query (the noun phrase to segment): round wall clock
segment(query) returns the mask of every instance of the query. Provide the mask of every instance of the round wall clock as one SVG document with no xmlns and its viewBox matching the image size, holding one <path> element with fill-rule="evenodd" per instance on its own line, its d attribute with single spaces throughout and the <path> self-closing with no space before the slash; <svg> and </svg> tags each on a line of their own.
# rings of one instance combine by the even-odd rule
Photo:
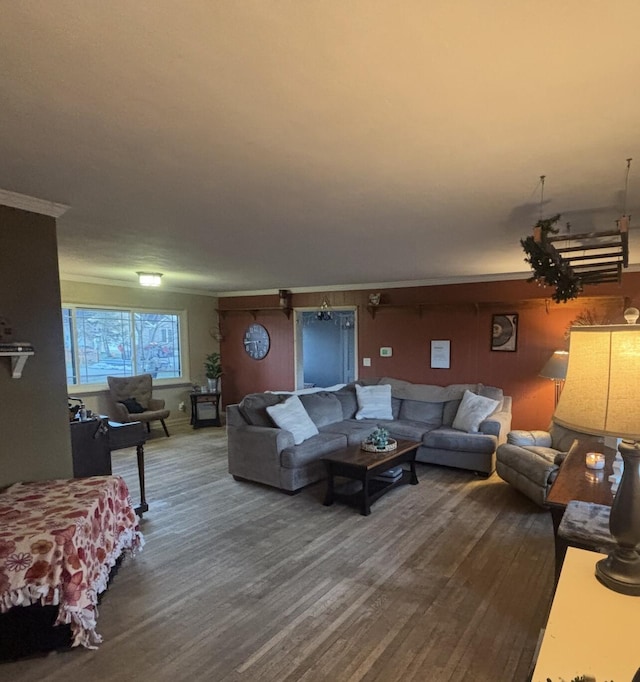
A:
<svg viewBox="0 0 640 682">
<path fill-rule="evenodd" d="M 245 332 L 243 341 L 245 350 L 250 357 L 257 360 L 263 359 L 269 351 L 270 345 L 270 339 L 267 330 L 261 324 L 251 324 Z"/>
</svg>

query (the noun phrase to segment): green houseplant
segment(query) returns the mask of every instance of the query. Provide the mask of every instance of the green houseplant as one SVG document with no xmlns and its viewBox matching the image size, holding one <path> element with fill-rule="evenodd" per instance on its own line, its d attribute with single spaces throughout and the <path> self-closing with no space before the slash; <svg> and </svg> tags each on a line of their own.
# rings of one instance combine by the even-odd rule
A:
<svg viewBox="0 0 640 682">
<path fill-rule="evenodd" d="M 219 391 L 219 378 L 222 374 L 222 368 L 220 360 L 220 355 L 217 351 L 206 356 L 204 365 L 205 369 L 205 373 L 208 380 L 210 390 Z"/>
</svg>

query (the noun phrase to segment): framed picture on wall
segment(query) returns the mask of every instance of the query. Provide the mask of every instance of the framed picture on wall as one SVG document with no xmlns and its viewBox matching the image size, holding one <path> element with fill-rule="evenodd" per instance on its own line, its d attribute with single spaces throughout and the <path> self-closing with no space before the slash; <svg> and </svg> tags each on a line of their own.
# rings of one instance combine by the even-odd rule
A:
<svg viewBox="0 0 640 682">
<path fill-rule="evenodd" d="M 431 368 L 437 368 L 450 369 L 450 340 L 431 340 Z"/>
<path fill-rule="evenodd" d="M 492 320 L 491 351 L 515 352 L 517 349 L 518 327 L 518 314 L 512 313 L 506 313 L 502 314 L 493 314 Z"/>
</svg>

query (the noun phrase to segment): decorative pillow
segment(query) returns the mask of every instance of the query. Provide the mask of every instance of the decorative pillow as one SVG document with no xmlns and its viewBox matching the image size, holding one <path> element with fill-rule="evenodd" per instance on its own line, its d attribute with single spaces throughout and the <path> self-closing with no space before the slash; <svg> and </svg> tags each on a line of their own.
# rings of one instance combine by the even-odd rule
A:
<svg viewBox="0 0 640 682">
<path fill-rule="evenodd" d="M 125 406 L 127 410 L 130 414 L 137 414 L 145 412 L 145 408 L 138 402 L 136 398 L 129 398 L 118 402 L 119 402 Z"/>
<path fill-rule="evenodd" d="M 480 424 L 498 407 L 500 401 L 477 395 L 466 389 L 452 425 L 454 429 L 469 432 L 478 432 Z"/>
<path fill-rule="evenodd" d="M 367 418 L 374 419 L 383 419 L 392 420 L 393 418 L 391 395 L 391 386 L 387 384 L 367 386 L 362 386 L 355 384 L 358 408 L 355 418 L 359 420 Z"/>
<path fill-rule="evenodd" d="M 277 426 L 282 429 L 290 431 L 293 435 L 295 444 L 297 445 L 319 433 L 316 426 L 307 413 L 300 399 L 297 395 L 293 395 L 281 403 L 266 407 L 267 412 Z"/>
</svg>

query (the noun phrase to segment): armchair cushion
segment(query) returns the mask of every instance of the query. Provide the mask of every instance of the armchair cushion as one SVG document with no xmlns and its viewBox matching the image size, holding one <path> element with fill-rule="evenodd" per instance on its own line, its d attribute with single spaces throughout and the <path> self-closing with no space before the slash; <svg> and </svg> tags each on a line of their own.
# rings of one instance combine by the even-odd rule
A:
<svg viewBox="0 0 640 682">
<path fill-rule="evenodd" d="M 550 433 L 546 431 L 536 430 L 531 431 L 523 430 L 512 430 L 507 435 L 507 442 L 510 444 L 526 447 L 527 446 L 540 446 L 548 448 L 552 447 L 552 438 Z"/>
</svg>

